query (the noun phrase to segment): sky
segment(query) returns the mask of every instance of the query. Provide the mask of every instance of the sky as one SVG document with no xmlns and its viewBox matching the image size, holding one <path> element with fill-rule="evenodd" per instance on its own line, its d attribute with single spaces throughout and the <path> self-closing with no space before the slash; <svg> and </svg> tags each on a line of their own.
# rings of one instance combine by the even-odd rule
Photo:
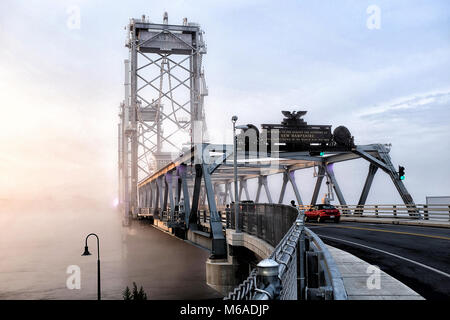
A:
<svg viewBox="0 0 450 320">
<path fill-rule="evenodd" d="M 113 201 L 117 192 L 117 139 L 118 107 L 123 98 L 123 61 L 127 56 L 125 27 L 132 16 L 138 18 L 144 13 L 152 22 L 161 22 L 164 11 L 168 11 L 169 23 L 181 24 L 183 17 L 201 24 L 208 50 L 203 62 L 209 95 L 204 101 L 211 142 L 231 142 L 231 117 L 236 113 L 240 123 L 279 123 L 282 119 L 281 110 L 308 110 L 305 120 L 310 124 L 344 125 L 349 128 L 357 144 L 392 143 L 391 156 L 395 166 L 402 164 L 406 169 L 406 186 L 417 203 L 424 203 L 426 196 L 450 196 L 450 147 L 450 3 L 446 1 L 271 1 L 113 1 L 22 1 L 2 0 L 0 4 L 0 148 L 0 207 L 14 203 L 21 205 L 37 199 L 64 204 L 84 200 L 88 203 Z M 336 165 L 335 172 L 348 203 L 357 203 L 369 164 L 361 159 Z M 402 203 L 386 174 L 378 171 L 368 202 Z M 296 173 L 305 200 L 312 195 L 313 184 L 312 170 Z M 368 8 L 371 4 L 379 8 L 379 28 L 368 28 Z M 68 28 L 73 7 L 80 11 L 80 28 Z M 292 197 L 292 190 L 288 190 L 286 201 Z"/>
</svg>

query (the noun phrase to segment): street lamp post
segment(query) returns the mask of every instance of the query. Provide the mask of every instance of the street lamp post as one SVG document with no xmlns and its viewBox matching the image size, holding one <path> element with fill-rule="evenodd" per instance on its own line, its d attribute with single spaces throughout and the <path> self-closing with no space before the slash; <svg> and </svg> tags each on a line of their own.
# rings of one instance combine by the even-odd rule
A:
<svg viewBox="0 0 450 320">
<path fill-rule="evenodd" d="M 237 165 L 237 142 L 236 129 L 248 129 L 248 126 L 244 125 L 240 126 L 236 126 L 236 122 L 239 118 L 237 116 L 233 116 L 231 120 L 232 120 L 233 126 L 233 143 L 234 165 L 234 178 L 235 200 L 235 211 L 235 230 L 236 234 L 241 232 L 239 228 L 239 197 L 238 186 Z"/>
<path fill-rule="evenodd" d="M 99 237 L 94 233 L 89 233 L 91 234 L 87 235 L 85 242 L 85 250 L 82 256 L 87 256 L 92 254 L 89 252 L 87 243 L 88 239 L 91 235 L 95 236 L 97 239 L 98 258 L 97 263 L 97 300 L 101 300 L 101 291 L 100 272 L 100 258 L 99 241 Z"/>
</svg>

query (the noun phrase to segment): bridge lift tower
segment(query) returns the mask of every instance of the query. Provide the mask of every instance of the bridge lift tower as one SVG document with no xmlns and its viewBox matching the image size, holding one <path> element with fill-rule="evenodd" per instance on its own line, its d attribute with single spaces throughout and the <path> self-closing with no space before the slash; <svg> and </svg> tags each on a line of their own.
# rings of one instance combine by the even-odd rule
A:
<svg viewBox="0 0 450 320">
<path fill-rule="evenodd" d="M 143 14 L 142 19 L 131 19 L 127 27 L 127 37 L 126 46 L 129 50 L 129 59 L 125 59 L 125 97 L 120 106 L 118 131 L 119 157 L 119 206 L 123 210 L 126 223 L 130 216 L 136 217 L 138 209 L 138 192 L 137 187 L 140 180 L 152 174 L 178 156 L 183 149 L 191 149 L 194 143 L 207 141 L 205 115 L 203 105 L 207 90 L 202 67 L 202 57 L 206 52 L 206 45 L 203 39 L 203 32 L 198 24 L 190 22 L 185 17 L 181 25 L 172 25 L 168 23 L 168 16 L 165 12 L 162 24 L 150 22 Z"/>
</svg>

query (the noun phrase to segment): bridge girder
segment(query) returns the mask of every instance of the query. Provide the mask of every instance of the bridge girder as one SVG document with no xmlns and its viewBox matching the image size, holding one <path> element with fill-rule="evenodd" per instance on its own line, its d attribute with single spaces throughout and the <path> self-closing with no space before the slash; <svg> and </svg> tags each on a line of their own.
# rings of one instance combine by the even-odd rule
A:
<svg viewBox="0 0 450 320">
<path fill-rule="evenodd" d="M 249 179 L 259 179 L 259 190 L 269 184 L 265 177 L 281 173 L 286 181 L 291 183 L 294 189 L 300 190 L 295 181 L 295 171 L 305 168 L 310 168 L 316 165 L 320 169 L 313 195 L 312 202 L 316 202 L 320 186 L 325 176 L 329 179 L 340 203 L 346 205 L 345 199 L 334 174 L 333 163 L 367 157 L 358 156 L 363 152 L 378 160 L 369 163 L 377 169 L 381 163 L 384 170 L 393 178 L 395 186 L 401 185 L 399 189 L 405 191 L 406 189 L 401 181 L 397 179 L 395 168 L 385 159 L 390 159 L 386 151 L 381 155 L 376 151 L 385 147 L 381 145 L 356 146 L 357 151 L 326 155 L 322 157 L 308 157 L 304 152 L 284 154 L 280 153 L 274 161 L 265 159 L 259 163 L 244 160 L 246 154 L 242 152 L 238 153 L 238 174 L 241 185 L 241 193 Z M 139 188 L 167 173 L 176 169 L 181 165 L 185 166 L 184 179 L 189 189 L 193 187 L 196 174 L 192 163 L 197 159 L 204 159 L 206 155 L 198 155 L 202 152 L 208 152 L 208 162 L 199 163 L 210 173 L 210 180 L 213 185 L 224 185 L 226 189 L 225 194 L 231 194 L 230 182 L 233 181 L 233 164 L 229 146 L 225 145 L 215 145 L 213 149 L 210 144 L 199 144 L 184 154 L 139 183 Z M 363 193 L 367 196 L 370 186 L 368 182 Z M 211 155 L 211 153 L 223 152 L 223 156 Z M 405 205 L 414 203 L 405 201 Z M 300 203 L 301 196 L 296 200 Z M 407 200 L 411 199 L 403 197 Z"/>
</svg>

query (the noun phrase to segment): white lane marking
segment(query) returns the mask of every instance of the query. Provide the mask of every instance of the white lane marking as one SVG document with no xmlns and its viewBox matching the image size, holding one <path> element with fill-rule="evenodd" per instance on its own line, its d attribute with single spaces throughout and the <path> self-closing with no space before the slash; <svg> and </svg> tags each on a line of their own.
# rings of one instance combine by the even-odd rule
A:
<svg viewBox="0 0 450 320">
<path fill-rule="evenodd" d="M 386 254 L 404 260 L 422 267 L 440 274 L 446 277 L 450 278 L 450 274 L 446 273 L 442 271 L 426 265 L 421 263 L 389 252 L 379 249 L 371 247 L 361 244 L 350 241 L 332 237 L 329 236 L 319 235 L 319 237 L 328 238 L 334 240 L 345 242 L 359 246 Z"/>
</svg>

